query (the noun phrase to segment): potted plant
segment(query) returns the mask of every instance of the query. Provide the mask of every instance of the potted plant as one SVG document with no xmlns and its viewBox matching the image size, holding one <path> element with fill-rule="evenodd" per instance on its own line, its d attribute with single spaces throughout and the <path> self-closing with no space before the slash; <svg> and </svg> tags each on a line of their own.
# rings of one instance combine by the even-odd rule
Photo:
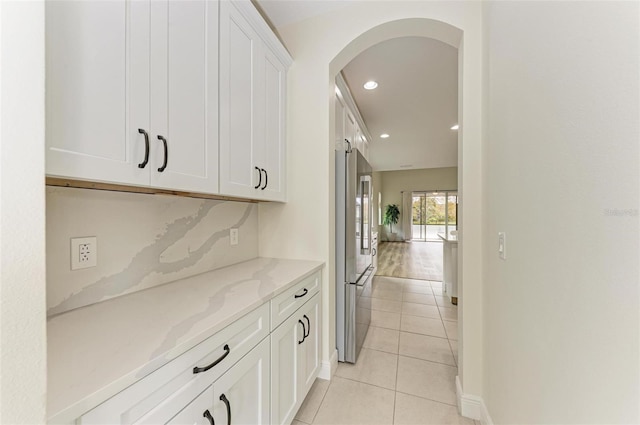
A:
<svg viewBox="0 0 640 425">
<path fill-rule="evenodd" d="M 393 232 L 393 225 L 398 223 L 400 213 L 398 205 L 394 204 L 386 205 L 385 212 L 383 222 L 384 225 L 389 225 L 390 232 L 386 235 L 389 241 L 395 241 L 396 239 L 397 233 Z"/>
</svg>

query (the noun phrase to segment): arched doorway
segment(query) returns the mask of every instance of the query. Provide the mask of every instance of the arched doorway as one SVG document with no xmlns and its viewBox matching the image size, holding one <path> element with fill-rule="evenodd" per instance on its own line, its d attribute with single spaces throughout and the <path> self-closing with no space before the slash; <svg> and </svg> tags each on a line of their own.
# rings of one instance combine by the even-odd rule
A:
<svg viewBox="0 0 640 425">
<path fill-rule="evenodd" d="M 459 318 L 465 320 L 459 332 L 464 341 L 460 346 L 460 383 L 466 394 L 482 395 L 482 270 L 481 263 L 482 157 L 481 130 L 482 86 L 482 4 L 477 2 L 375 2 L 374 8 L 370 2 L 355 2 L 342 9 L 277 29 L 295 61 L 288 74 L 287 183 L 288 200 L 286 204 L 265 203 L 259 206 L 260 222 L 269 224 L 260 228 L 260 256 L 324 260 L 322 304 L 322 378 L 328 379 L 337 366 L 335 307 L 335 164 L 333 109 L 329 102 L 335 94 L 335 75 L 354 57 L 367 48 L 381 41 L 396 37 L 410 36 L 433 37 L 458 48 L 460 70 L 459 79 L 459 137 L 465 140 L 458 145 L 459 170 L 458 187 L 464 200 L 463 209 L 472 212 L 458 218 L 464 230 L 459 272 L 464 278 L 464 285 L 460 290 Z M 298 237 L 284 238 L 280 235 L 294 235 Z"/>
<path fill-rule="evenodd" d="M 424 18 L 408 18 L 385 23 L 372 28 L 351 41 L 341 50 L 329 64 L 329 85 L 332 86 L 338 73 L 353 59 L 368 48 L 385 41 L 396 38 L 415 36 L 435 39 L 445 43 L 457 49 L 459 58 L 458 75 L 459 82 L 463 82 L 464 62 L 463 30 L 441 21 Z M 462 159 L 462 148 L 464 144 L 464 138 L 462 130 L 458 138 L 459 157 L 458 164 L 458 180 L 462 192 L 465 180 L 465 165 Z M 458 112 L 460 127 L 464 127 L 463 113 L 464 107 L 464 94 L 462 88 L 459 88 Z M 335 134 L 335 124 L 334 101 L 329 101 L 329 135 Z M 460 405 L 460 399 L 462 395 L 462 378 L 464 366 L 461 361 L 459 367 L 458 396 Z M 459 311 L 459 326 L 461 330 L 465 325 L 463 321 L 464 314 L 461 307 Z M 464 414 L 471 416 L 476 416 L 477 412 L 470 411 L 461 405 Z M 462 280 L 463 261 L 461 256 L 458 272 Z M 460 351 L 463 351 L 464 344 L 462 340 L 464 332 L 460 331 Z M 463 218 L 465 206 L 462 202 L 459 214 Z M 329 137 L 332 151 L 335 143 L 334 137 Z M 479 300 L 470 299 L 473 304 Z M 328 186 L 333 189 L 333 182 Z M 460 226 L 461 233 L 465 230 Z M 333 171 L 328 176 L 333 177 Z M 470 328 L 468 333 L 473 332 Z"/>
</svg>

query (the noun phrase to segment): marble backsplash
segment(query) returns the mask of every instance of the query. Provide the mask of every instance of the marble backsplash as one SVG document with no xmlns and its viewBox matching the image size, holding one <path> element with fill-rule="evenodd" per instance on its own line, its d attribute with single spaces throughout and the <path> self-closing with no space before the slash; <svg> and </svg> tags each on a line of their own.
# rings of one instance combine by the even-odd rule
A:
<svg viewBox="0 0 640 425">
<path fill-rule="evenodd" d="M 208 200 L 173 196 L 127 193 L 56 187 L 48 187 L 46 192 L 47 305 L 49 316 L 70 310 L 254 258 L 258 257 L 258 221 L 257 204 L 239 202 Z M 70 264 L 70 238 L 97 236 L 97 267 L 72 271 Z M 239 228 L 239 245 L 230 246 L 229 233 L 230 228 Z"/>
</svg>

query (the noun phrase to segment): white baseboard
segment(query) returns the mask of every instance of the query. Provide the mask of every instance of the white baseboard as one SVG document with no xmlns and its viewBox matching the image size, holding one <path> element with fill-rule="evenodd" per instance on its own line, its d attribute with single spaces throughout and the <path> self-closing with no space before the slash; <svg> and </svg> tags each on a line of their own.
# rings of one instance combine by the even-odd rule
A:
<svg viewBox="0 0 640 425">
<path fill-rule="evenodd" d="M 494 425 L 482 397 L 464 393 L 458 376 L 456 376 L 456 386 L 458 409 L 462 416 L 481 421 L 481 425 Z"/>
<path fill-rule="evenodd" d="M 333 353 L 329 361 L 322 361 L 320 371 L 318 377 L 325 380 L 331 380 L 337 368 L 338 362 L 338 353 L 336 349 Z"/>
</svg>

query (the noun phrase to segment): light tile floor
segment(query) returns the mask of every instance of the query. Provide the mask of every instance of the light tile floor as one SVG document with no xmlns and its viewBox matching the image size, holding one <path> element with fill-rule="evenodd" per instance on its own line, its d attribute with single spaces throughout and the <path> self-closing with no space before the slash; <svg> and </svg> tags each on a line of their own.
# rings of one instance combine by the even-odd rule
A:
<svg viewBox="0 0 640 425">
<path fill-rule="evenodd" d="M 475 421 L 458 415 L 456 405 L 455 380 L 457 373 L 457 307 L 450 304 L 442 297 L 441 282 L 375 276 L 372 286 L 372 322 L 356 365 L 340 363 L 334 377 L 331 381 L 317 379 L 293 421 L 293 425 L 355 425 L 359 424 L 404 425 L 441 425 L 450 424 L 479 425 Z"/>
</svg>

